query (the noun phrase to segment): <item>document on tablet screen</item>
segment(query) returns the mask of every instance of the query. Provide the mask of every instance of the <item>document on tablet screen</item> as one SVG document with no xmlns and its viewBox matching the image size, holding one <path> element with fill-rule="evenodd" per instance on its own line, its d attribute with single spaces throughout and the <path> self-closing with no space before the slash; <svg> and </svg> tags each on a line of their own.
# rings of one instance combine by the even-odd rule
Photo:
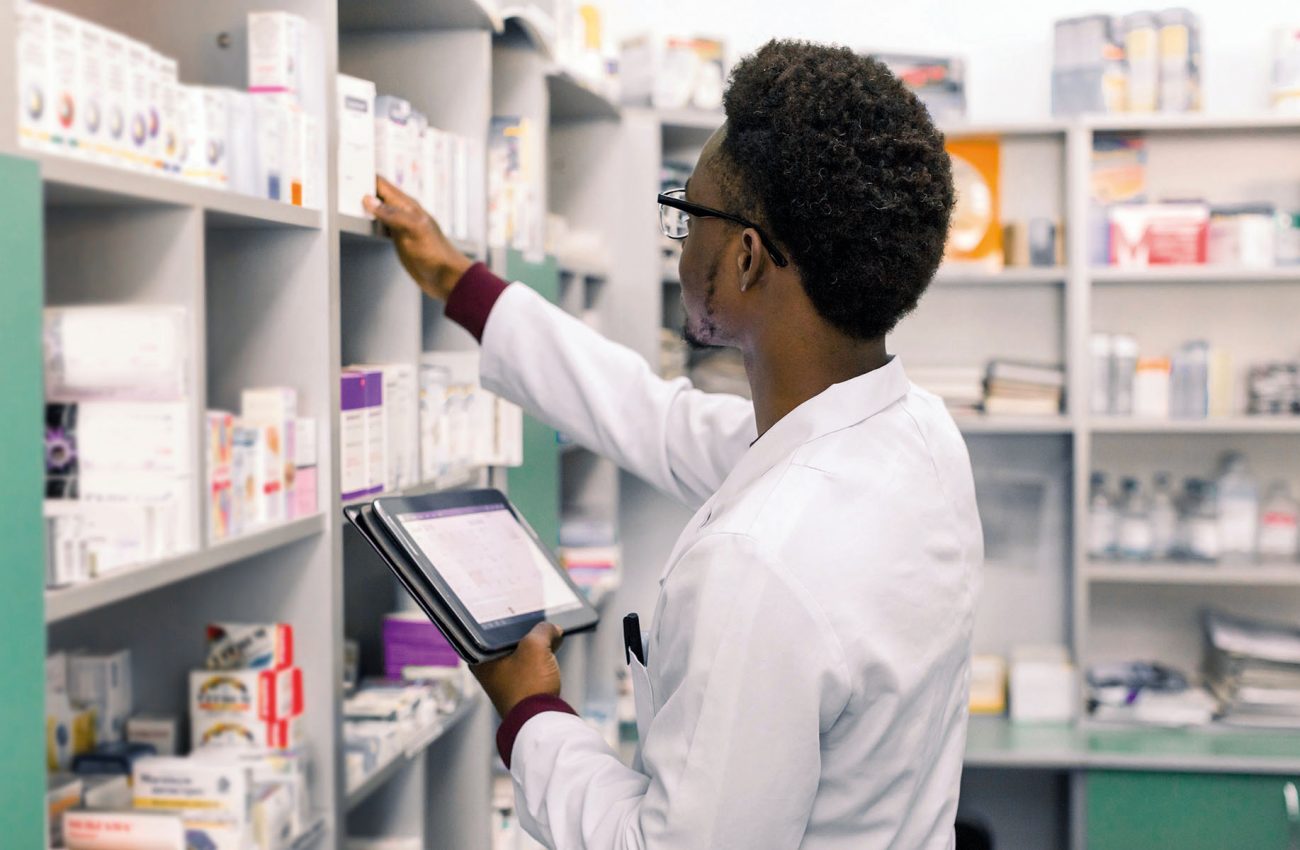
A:
<svg viewBox="0 0 1300 850">
<path fill-rule="evenodd" d="M 485 629 L 518 617 L 543 612 L 547 615 L 580 607 L 582 603 L 510 510 L 498 503 L 400 514 L 396 518 L 461 601 L 472 617 Z"/>
</svg>

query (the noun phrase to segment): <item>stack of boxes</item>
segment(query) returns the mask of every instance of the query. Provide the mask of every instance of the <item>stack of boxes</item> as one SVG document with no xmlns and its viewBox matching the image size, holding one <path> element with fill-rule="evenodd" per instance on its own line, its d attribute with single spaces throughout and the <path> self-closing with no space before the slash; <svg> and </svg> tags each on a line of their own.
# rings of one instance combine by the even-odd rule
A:
<svg viewBox="0 0 1300 850">
<path fill-rule="evenodd" d="M 316 420 L 297 416 L 297 391 L 288 387 L 247 388 L 241 395 L 241 415 L 219 410 L 207 411 L 208 540 L 214 542 L 276 524 L 317 513 Z"/>
<path fill-rule="evenodd" d="M 191 673 L 190 688 L 192 747 L 189 757 L 179 757 L 177 718 L 132 714 L 129 653 L 52 655 L 47 662 L 47 702 L 51 707 L 49 748 L 51 769 L 74 773 L 52 773 L 49 784 L 49 807 L 52 844 L 74 850 L 111 850 L 147 847 L 162 850 L 190 850 L 199 846 L 219 850 L 283 850 L 308 827 L 310 818 L 307 761 L 300 730 L 303 708 L 301 671 L 293 665 L 293 631 L 287 624 L 210 624 L 206 668 Z M 91 721 L 89 730 L 61 728 L 60 706 L 83 706 Z M 79 754 L 70 760 L 63 751 L 66 740 L 89 737 L 89 746 L 78 740 Z"/>
<path fill-rule="evenodd" d="M 374 178 L 377 173 L 414 198 L 431 214 L 450 238 L 464 241 L 470 239 L 470 162 L 472 151 L 470 139 L 431 126 L 425 116 L 413 109 L 408 101 L 391 95 L 376 96 L 375 83 L 339 74 L 336 87 L 339 116 L 339 212 L 369 218 L 361 203 L 363 196 L 374 193 Z"/>
<path fill-rule="evenodd" d="M 45 315 L 46 433 L 48 586 L 56 587 L 81 582 L 127 565 L 189 551 L 197 547 L 193 423 L 189 394 L 189 313 L 181 307 L 87 307 L 47 308 Z"/>
<path fill-rule="evenodd" d="M 82 159 L 312 208 L 323 206 L 322 140 L 317 119 L 300 108 L 299 97 L 302 87 L 306 21 L 283 11 L 248 14 L 249 92 L 179 83 L 177 61 L 125 35 L 30 0 L 18 0 L 18 140 L 23 147 Z"/>
<path fill-rule="evenodd" d="M 341 376 L 340 401 L 341 488 L 343 499 L 355 499 L 393 492 L 477 466 L 521 464 L 522 460 L 522 413 L 519 408 L 482 389 L 478 383 L 478 354 L 474 352 L 427 352 L 422 357 L 417 380 L 415 367 L 405 364 L 375 364 L 346 366 Z"/>
</svg>

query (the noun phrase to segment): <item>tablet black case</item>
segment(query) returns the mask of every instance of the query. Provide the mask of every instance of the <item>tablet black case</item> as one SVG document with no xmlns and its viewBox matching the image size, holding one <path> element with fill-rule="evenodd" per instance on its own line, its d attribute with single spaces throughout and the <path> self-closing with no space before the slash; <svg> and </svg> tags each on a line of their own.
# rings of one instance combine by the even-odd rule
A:
<svg viewBox="0 0 1300 850">
<path fill-rule="evenodd" d="M 411 563 L 380 523 L 374 519 L 372 504 L 344 507 L 345 517 L 371 545 L 396 576 L 419 606 L 446 638 L 459 655 L 471 665 L 508 655 L 510 650 L 489 653 L 477 646 L 443 602 L 417 567 Z"/>
</svg>

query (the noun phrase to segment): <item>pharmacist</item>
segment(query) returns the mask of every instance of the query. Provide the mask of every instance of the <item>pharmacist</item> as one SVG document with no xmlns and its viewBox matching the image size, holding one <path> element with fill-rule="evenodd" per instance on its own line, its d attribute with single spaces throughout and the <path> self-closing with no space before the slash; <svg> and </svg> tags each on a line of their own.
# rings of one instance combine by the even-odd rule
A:
<svg viewBox="0 0 1300 850">
<path fill-rule="evenodd" d="M 556 850 L 828 848 L 951 848 L 966 727 L 970 635 L 983 552 L 968 455 L 958 430 L 940 400 L 910 385 L 899 359 L 886 354 L 885 336 L 916 304 L 941 260 L 953 194 L 948 158 L 924 107 L 880 64 L 845 50 L 790 41 L 770 43 L 736 65 L 725 101 L 727 123 L 707 142 L 687 188 L 660 198 L 663 233 L 684 241 L 679 270 L 689 338 L 742 350 L 754 400 L 700 393 L 685 379 L 661 381 L 635 353 L 606 340 L 520 284 L 507 285 L 457 252 L 419 205 L 382 180 L 368 205 L 391 230 L 400 259 L 424 291 L 482 342 L 482 384 L 697 509 L 664 568 L 645 651 L 649 675 L 633 660 L 641 735 L 636 767 L 627 767 L 561 698 L 555 628 L 542 623 L 510 657 L 480 666 L 476 674 L 503 718 L 497 742 L 515 782 L 521 822 L 532 835 Z"/>
</svg>

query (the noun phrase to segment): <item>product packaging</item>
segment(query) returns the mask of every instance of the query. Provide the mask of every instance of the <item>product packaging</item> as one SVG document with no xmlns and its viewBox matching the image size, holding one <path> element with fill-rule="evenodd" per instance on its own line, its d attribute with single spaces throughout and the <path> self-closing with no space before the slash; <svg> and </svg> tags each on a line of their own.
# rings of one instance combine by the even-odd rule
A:
<svg viewBox="0 0 1300 850">
<path fill-rule="evenodd" d="M 1280 112 L 1295 114 L 1300 113 L 1300 23 L 1289 26 L 1281 26 L 1275 29 L 1273 34 L 1274 56 L 1272 79 L 1272 104 L 1274 109 Z"/>
<path fill-rule="evenodd" d="M 181 400 L 187 395 L 192 333 L 186 308 L 158 306 L 103 306 L 49 307 L 44 310 L 44 356 L 47 399 L 61 401 L 100 399 L 142 400 Z"/>
<path fill-rule="evenodd" d="M 1160 60 L 1158 50 L 1158 26 L 1155 14 L 1146 10 L 1124 16 L 1121 20 L 1120 27 L 1123 34 L 1124 53 L 1127 70 L 1128 86 L 1126 107 L 1129 112 L 1151 113 L 1156 111 L 1159 105 Z"/>
<path fill-rule="evenodd" d="M 251 826 L 254 845 L 260 850 L 286 850 L 294 836 L 294 801 L 292 793 L 281 783 L 266 783 L 254 786 L 251 808 Z"/>
<path fill-rule="evenodd" d="M 294 664 L 292 625 L 284 623 L 253 624 L 237 623 L 213 623 L 206 626 L 207 654 L 205 666 L 208 670 L 282 670 Z"/>
<path fill-rule="evenodd" d="M 272 200 L 289 200 L 288 187 L 285 175 L 285 158 L 290 110 L 273 96 L 254 96 L 255 119 L 256 179 L 257 190 L 254 195 Z"/>
<path fill-rule="evenodd" d="M 292 424 L 297 417 L 297 391 L 290 387 L 247 388 L 241 395 L 241 419 L 248 427 L 257 427 L 261 434 L 255 445 L 256 458 L 254 464 L 255 486 L 260 494 L 260 511 L 256 516 L 255 523 L 264 524 L 283 521 L 286 514 L 286 484 L 293 478 L 292 446 L 288 445 Z"/>
<path fill-rule="evenodd" d="M 306 130 L 304 113 L 294 107 L 285 111 L 285 122 L 284 151 L 282 158 L 282 167 L 284 182 L 281 200 L 302 207 L 302 198 L 304 174 L 303 147 Z"/>
<path fill-rule="evenodd" d="M 56 108 L 53 102 L 53 88 L 50 53 L 51 49 L 50 23 L 52 11 L 46 7 L 32 2 L 18 2 L 16 6 L 18 95 L 17 100 L 17 122 L 20 145 L 39 150 L 51 147 Z"/>
<path fill-rule="evenodd" d="M 204 747 L 222 749 L 263 751 L 292 749 L 301 745 L 305 739 L 302 717 L 276 721 L 264 721 L 254 717 L 224 714 L 199 714 L 191 718 L 192 744 L 195 750 Z"/>
<path fill-rule="evenodd" d="M 149 129 L 153 71 L 153 52 L 145 43 L 124 37 L 127 63 L 127 122 L 125 134 L 126 165 L 132 169 L 146 171 L 152 170 L 153 160 Z"/>
<path fill-rule="evenodd" d="M 366 417 L 366 442 L 368 490 L 372 493 L 384 493 L 388 470 L 388 434 L 387 417 L 388 413 L 385 404 L 383 372 L 368 369 L 362 370 Z"/>
<path fill-rule="evenodd" d="M 228 147 L 228 181 L 230 190 L 245 195 L 262 197 L 258 178 L 256 97 L 250 94 L 232 89 L 226 89 L 228 125 L 227 135 Z"/>
<path fill-rule="evenodd" d="M 1201 74 L 1200 21 L 1195 14 L 1184 8 L 1170 8 L 1157 13 L 1159 68 L 1159 104 L 1162 112 L 1173 113 L 1199 111 L 1201 104 Z"/>
<path fill-rule="evenodd" d="M 430 179 L 426 179 L 425 172 L 426 165 L 424 155 L 424 138 L 428 130 L 427 117 L 418 111 L 413 110 L 406 126 L 406 145 L 408 153 L 408 166 L 409 180 L 407 193 L 427 210 L 429 199 L 428 190 L 432 188 Z"/>
<path fill-rule="evenodd" d="M 99 743 L 121 741 L 124 733 L 126 721 L 132 712 L 133 702 L 130 651 L 125 649 L 112 654 L 73 653 L 68 656 L 68 694 L 73 703 L 89 706 L 95 710 L 97 722 L 96 738 Z"/>
<path fill-rule="evenodd" d="M 296 105 L 302 91 L 306 22 L 300 16 L 285 12 L 250 12 L 247 18 L 248 46 L 248 76 L 249 92 L 277 95 Z"/>
<path fill-rule="evenodd" d="M 271 722 L 291 719 L 301 715 L 303 707 L 301 668 L 289 667 L 280 669 L 251 670 L 245 669 L 192 671 L 190 675 L 191 715 L 193 719 L 221 716 L 233 719 L 257 720 Z"/>
<path fill-rule="evenodd" d="M 207 184 L 219 189 L 227 189 L 229 185 L 229 90 L 215 87 L 203 87 L 204 129 L 204 152 Z"/>
<path fill-rule="evenodd" d="M 621 59 L 623 98 L 630 103 L 648 103 L 659 109 L 692 109 L 717 112 L 721 107 L 727 72 L 725 57 L 725 43 L 717 39 L 671 36 L 662 38 L 645 34 L 623 42 Z"/>
<path fill-rule="evenodd" d="M 944 258 L 945 262 L 975 265 L 995 272 L 1004 266 L 1000 201 L 1000 142 L 995 138 L 970 138 L 948 141 L 945 146 L 953 163 L 953 179 L 958 195 Z"/>
<path fill-rule="evenodd" d="M 206 416 L 207 426 L 207 462 L 206 466 L 208 503 L 208 538 L 211 543 L 228 538 L 233 533 L 233 465 L 234 415 L 225 411 L 208 411 Z"/>
<path fill-rule="evenodd" d="M 309 825 L 311 815 L 310 790 L 308 786 L 309 758 L 305 747 L 278 750 L 250 749 L 209 746 L 192 752 L 192 758 L 225 763 L 236 765 L 247 770 L 255 791 L 267 785 L 281 786 L 290 796 L 291 834 L 300 835 Z"/>
<path fill-rule="evenodd" d="M 1179 264 L 1202 264 L 1206 262 L 1209 210 L 1206 204 L 1195 202 L 1178 203 L 1115 205 L 1109 209 L 1110 231 L 1110 261 L 1112 265 L 1128 267 Z"/>
<path fill-rule="evenodd" d="M 458 667 L 460 663 L 459 657 L 446 638 L 422 612 L 400 612 L 385 615 L 382 629 L 385 678 L 398 682 L 406 678 L 404 671 L 409 667 Z"/>
<path fill-rule="evenodd" d="M 1269 204 L 1244 204 L 1211 207 L 1207 236 L 1207 262 L 1211 264 L 1255 268 L 1266 268 L 1274 266 L 1276 255 L 1276 210 Z"/>
<path fill-rule="evenodd" d="M 1135 416 L 1150 419 L 1165 419 L 1169 416 L 1170 398 L 1171 361 L 1167 358 L 1142 358 L 1137 360 L 1133 388 L 1133 412 Z"/>
<path fill-rule="evenodd" d="M 318 451 L 317 446 L 318 436 L 316 419 L 307 417 L 299 417 L 295 422 L 294 430 L 295 434 L 293 464 L 294 469 L 293 508 L 290 514 L 295 518 L 315 515 L 318 511 Z"/>
<path fill-rule="evenodd" d="M 129 776 L 135 764 L 142 759 L 157 755 L 152 745 L 122 741 L 113 741 L 106 743 L 101 743 L 87 753 L 78 754 L 73 760 L 73 772 L 82 776 L 110 775 L 115 776 Z"/>
<path fill-rule="evenodd" d="M 974 655 L 971 660 L 970 711 L 971 715 L 1000 715 L 1005 713 L 1007 705 L 1007 665 L 1005 659 L 996 655 Z"/>
<path fill-rule="evenodd" d="M 387 459 L 382 484 L 386 492 L 414 485 L 419 479 L 418 444 L 418 404 L 415 366 L 408 364 L 369 364 L 349 366 L 348 369 L 378 376 L 382 389 L 382 405 L 386 431 L 384 451 Z M 371 452 L 376 449 L 371 439 Z"/>
<path fill-rule="evenodd" d="M 404 191 L 408 191 L 410 187 L 411 150 L 407 128 L 412 112 L 410 103 L 395 96 L 383 95 L 375 100 L 375 149 L 376 173 Z"/>
<path fill-rule="evenodd" d="M 47 812 L 49 828 L 49 842 L 52 847 L 63 847 L 63 813 L 81 805 L 83 789 L 82 780 L 74 775 L 63 773 L 54 773 L 47 777 Z"/>
<path fill-rule="evenodd" d="M 76 155 L 80 153 L 81 139 L 79 113 L 81 107 L 79 46 L 80 22 L 74 16 L 52 8 L 45 13 L 49 16 L 49 48 L 51 104 L 53 111 L 51 146 L 61 153 Z"/>
<path fill-rule="evenodd" d="M 82 19 L 78 24 L 77 37 L 79 45 L 78 84 L 80 103 L 75 120 L 79 129 L 79 152 L 86 158 L 102 162 L 111 162 L 112 156 L 107 143 L 108 133 L 106 123 L 105 105 L 107 76 L 105 49 L 105 34 L 103 28 Z"/>
<path fill-rule="evenodd" d="M 156 133 L 157 139 L 155 155 L 157 167 L 168 176 L 179 176 L 182 164 L 181 116 L 179 102 L 179 87 L 178 64 L 176 59 L 154 53 L 154 66 L 157 114 L 156 119 Z"/>
<path fill-rule="evenodd" d="M 128 39 L 119 33 L 104 29 L 105 126 L 107 131 L 107 143 L 113 163 L 130 168 L 131 144 L 129 137 L 131 116 L 130 84 L 128 66 Z"/>
<path fill-rule="evenodd" d="M 1077 703 L 1077 674 L 1064 647 L 1056 646 L 1017 647 L 1013 650 L 1009 682 L 1010 716 L 1015 722 L 1067 722 L 1073 719 Z"/>
<path fill-rule="evenodd" d="M 340 453 L 340 477 L 342 496 L 344 500 L 365 496 L 371 492 L 368 464 L 366 429 L 367 420 L 364 376 L 361 372 L 345 371 L 341 374 Z"/>
<path fill-rule="evenodd" d="M 67 850 L 187 850 L 186 831 L 182 819 L 174 814 L 131 811 L 106 812 L 86 811 L 68 811 L 63 816 L 63 838 Z"/>
<path fill-rule="evenodd" d="M 339 212 L 348 215 L 372 218 L 362 205 L 362 197 L 375 193 L 376 158 L 375 154 L 376 126 L 374 112 L 376 89 L 373 82 L 339 74 L 336 85 L 338 128 L 338 194 Z"/>
<path fill-rule="evenodd" d="M 146 744 L 153 747 L 156 754 L 162 756 L 173 756 L 178 754 L 178 722 L 175 716 L 136 715 L 129 718 L 126 725 L 126 740 L 131 743 Z"/>
<path fill-rule="evenodd" d="M 211 182 L 206 153 L 206 121 L 207 113 L 203 87 L 181 84 L 176 88 L 176 99 L 181 142 L 179 176 L 188 182 L 208 186 Z"/>
<path fill-rule="evenodd" d="M 82 797 L 82 805 L 87 809 L 97 811 L 117 811 L 130 809 L 132 801 L 129 773 L 117 775 L 91 775 L 82 777 L 83 790 Z"/>
<path fill-rule="evenodd" d="M 188 845 L 205 847 L 211 850 L 245 850 L 251 829 L 250 806 L 251 785 L 247 770 L 236 765 L 211 762 L 197 759 L 156 757 L 138 761 L 132 774 L 133 800 L 135 809 L 164 811 L 181 814 L 184 824 Z"/>
</svg>

